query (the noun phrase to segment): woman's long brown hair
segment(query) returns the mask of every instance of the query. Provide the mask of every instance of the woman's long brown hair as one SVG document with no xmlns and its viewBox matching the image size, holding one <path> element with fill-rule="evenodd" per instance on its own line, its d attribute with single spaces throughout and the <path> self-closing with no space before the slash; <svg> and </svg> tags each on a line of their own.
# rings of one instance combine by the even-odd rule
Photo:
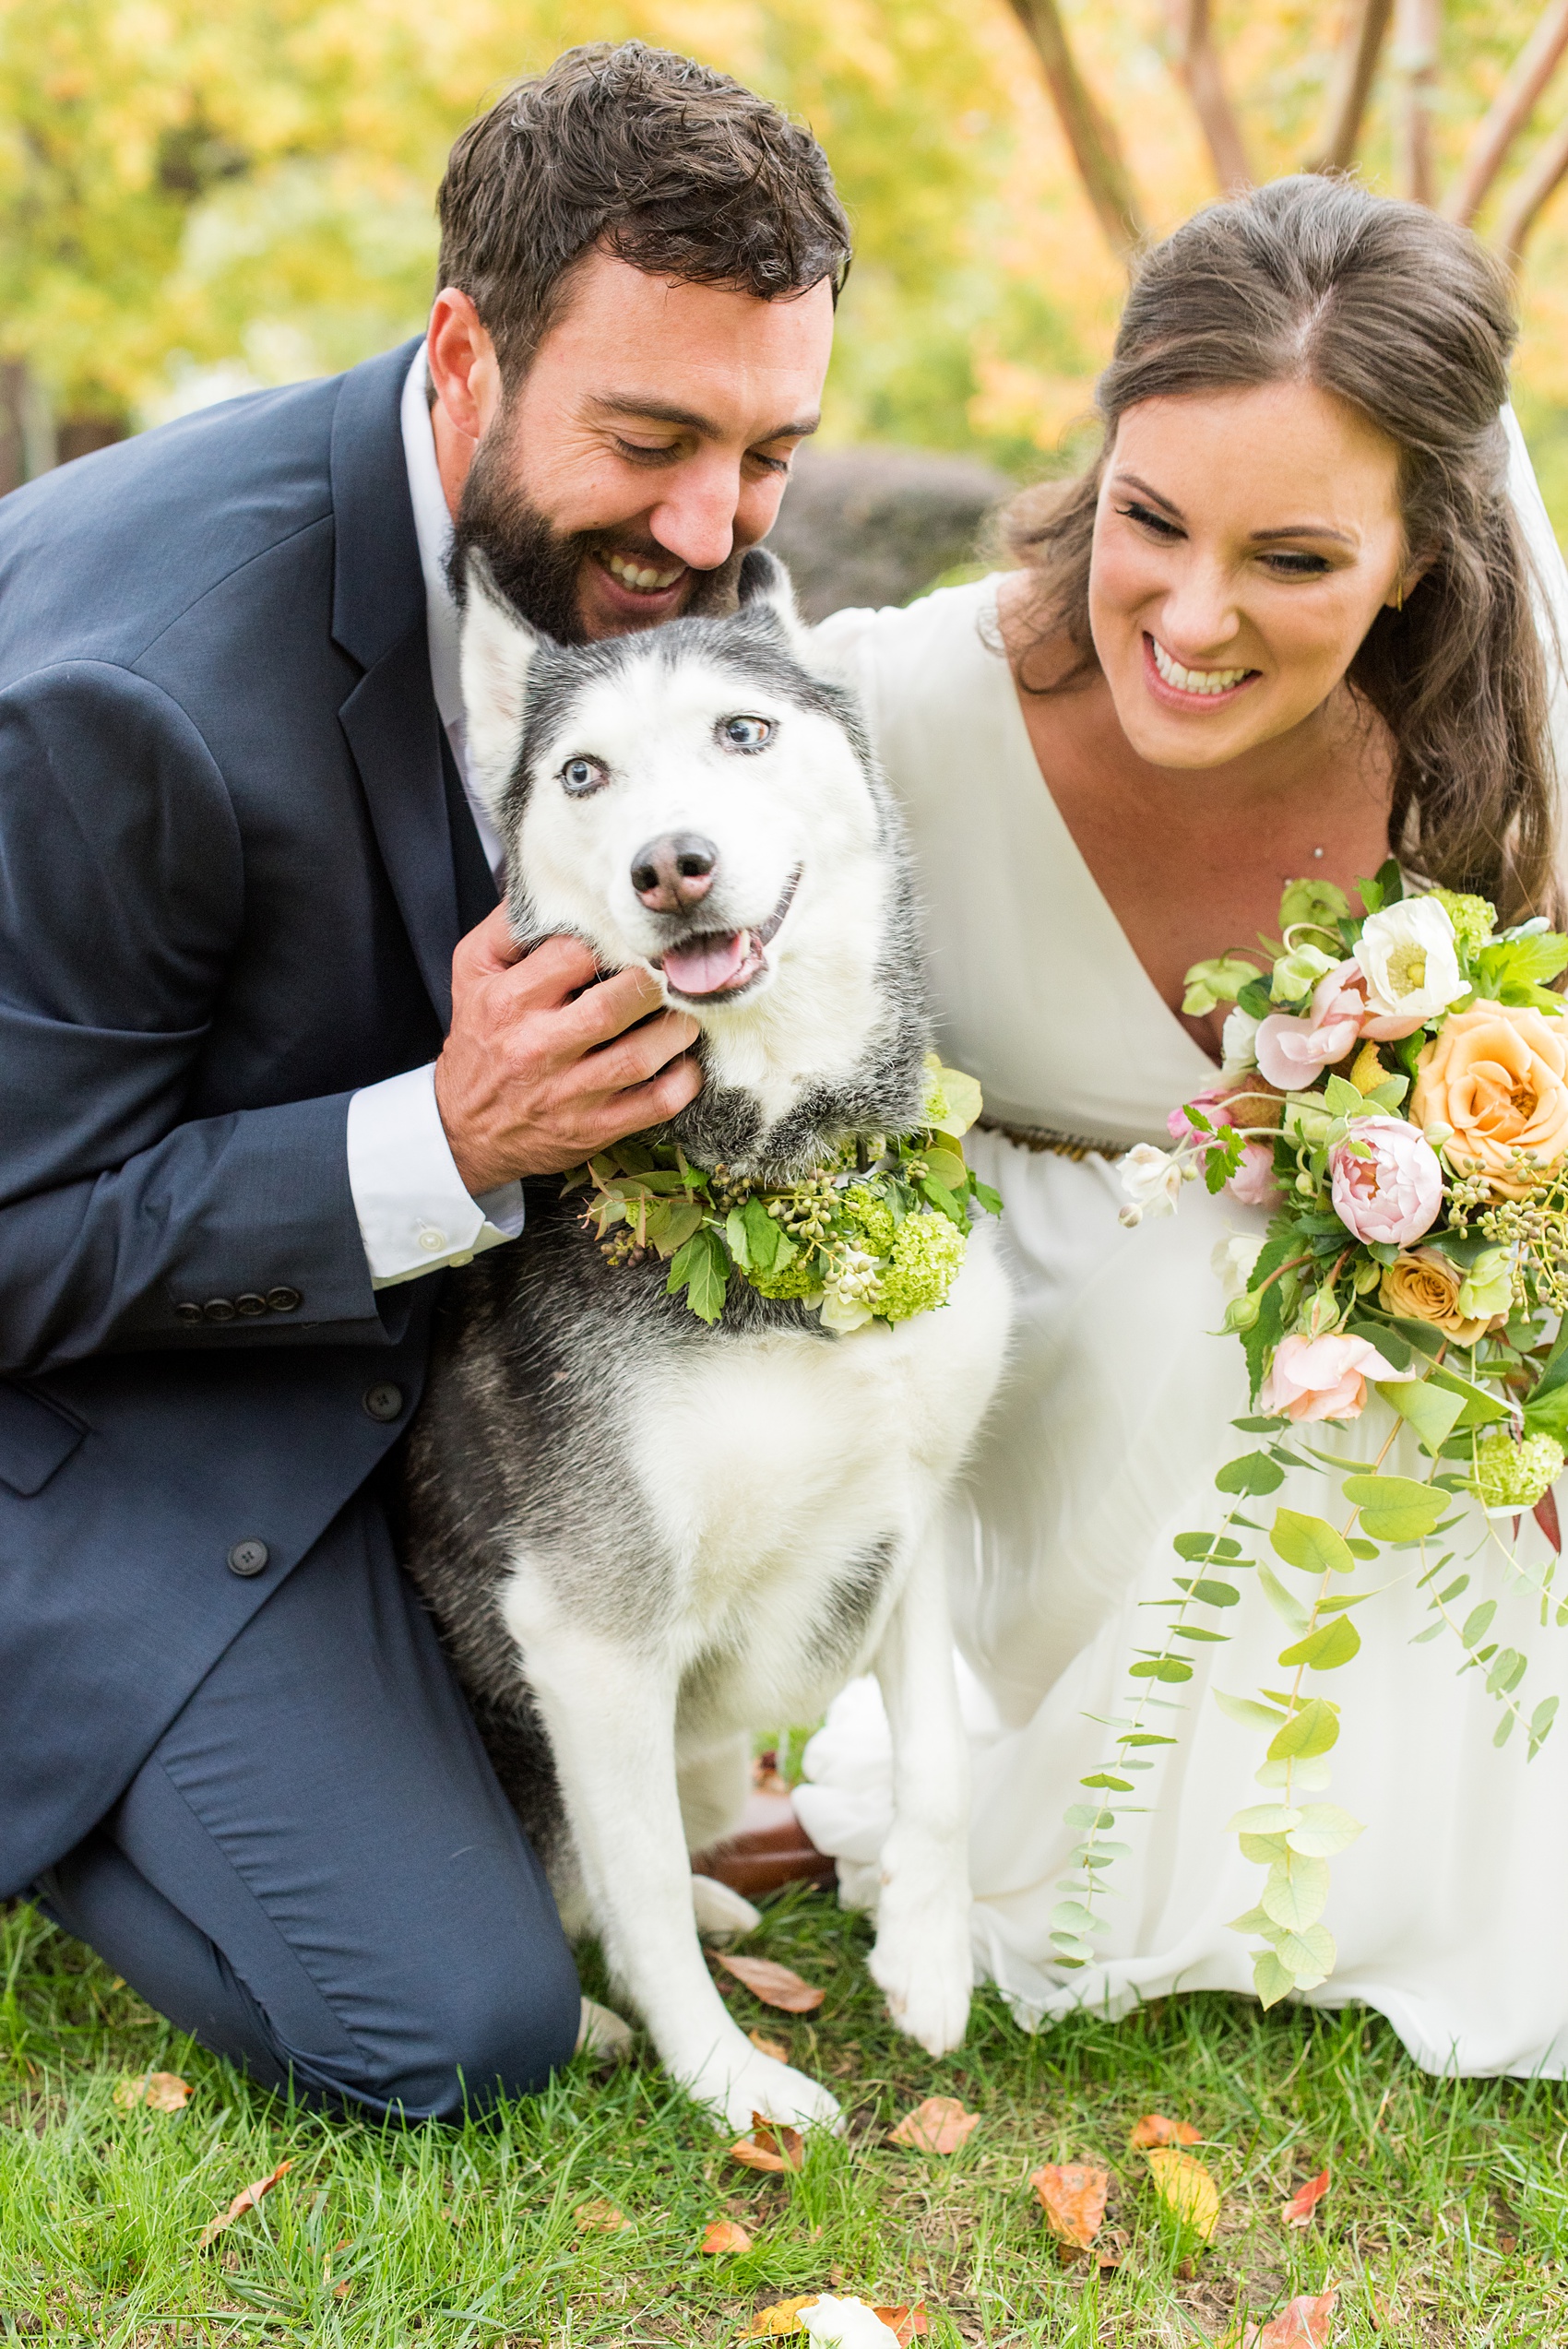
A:
<svg viewBox="0 0 1568 2349">
<path fill-rule="evenodd" d="M 1347 672 L 1351 688 L 1387 728 L 1394 753 L 1390 848 L 1437 884 L 1486 896 L 1507 921 L 1558 912 L 1556 781 L 1548 727 L 1549 683 L 1527 553 L 1506 492 L 1507 445 L 1500 417 L 1517 327 L 1508 275 L 1471 234 L 1415 206 L 1376 197 L 1350 181 L 1300 175 L 1205 209 L 1153 251 L 1140 267 L 1096 401 L 1107 433 L 1100 460 L 1077 481 L 1025 492 L 1002 517 L 1006 549 L 1033 574 L 1032 641 L 1017 665 L 1027 690 L 1058 691 L 1098 668 L 1088 623 L 1088 575 L 1100 474 L 1121 415 L 1145 399 L 1289 381 L 1309 382 L 1350 403 L 1396 445 L 1406 545 L 1425 567 L 1400 611 L 1381 609 Z M 1075 658 L 1042 686 L 1027 676 L 1038 652 L 1065 639 Z"/>
</svg>

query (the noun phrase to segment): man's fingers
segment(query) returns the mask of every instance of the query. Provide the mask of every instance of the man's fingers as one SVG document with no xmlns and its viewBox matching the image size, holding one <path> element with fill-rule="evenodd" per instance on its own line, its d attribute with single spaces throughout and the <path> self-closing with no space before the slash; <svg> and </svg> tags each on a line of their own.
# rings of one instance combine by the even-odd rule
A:
<svg viewBox="0 0 1568 2349">
<path fill-rule="evenodd" d="M 504 901 L 459 941 L 454 958 L 455 967 L 460 967 L 468 976 L 480 977 L 514 966 L 523 958 L 523 950 L 511 932 L 507 904 Z"/>
<path fill-rule="evenodd" d="M 561 1023 L 561 1038 L 575 1052 L 586 1052 L 622 1035 L 661 1007 L 664 1000 L 661 984 L 654 975 L 638 966 L 634 966 L 601 981 L 569 1006 Z M 671 1013 L 666 1017 L 682 1022 L 683 1031 L 678 1050 L 695 1039 L 698 1029 L 688 1014 Z"/>
<path fill-rule="evenodd" d="M 696 1025 L 686 1014 L 671 1012 L 650 1019 L 584 1056 L 577 1062 L 571 1077 L 588 1099 L 612 1096 L 647 1082 L 678 1056 L 686 1052 L 696 1038 Z"/>
<path fill-rule="evenodd" d="M 621 1090 L 604 1106 L 602 1128 L 594 1144 L 595 1149 L 662 1123 L 673 1118 L 696 1097 L 702 1086 L 704 1074 L 695 1055 L 683 1054 L 645 1083 Z"/>
</svg>

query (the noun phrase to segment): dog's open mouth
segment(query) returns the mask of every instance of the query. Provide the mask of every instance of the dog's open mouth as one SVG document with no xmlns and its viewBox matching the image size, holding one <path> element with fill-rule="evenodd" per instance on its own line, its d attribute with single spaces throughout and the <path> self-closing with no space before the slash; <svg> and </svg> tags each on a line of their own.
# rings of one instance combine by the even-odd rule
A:
<svg viewBox="0 0 1568 2349">
<path fill-rule="evenodd" d="M 791 903 L 803 868 L 794 869 L 774 910 L 760 926 L 728 931 L 694 931 L 665 951 L 660 963 L 669 989 L 692 999 L 710 999 L 719 995 L 733 996 L 753 983 L 766 967 L 766 949 L 780 927 Z"/>
</svg>

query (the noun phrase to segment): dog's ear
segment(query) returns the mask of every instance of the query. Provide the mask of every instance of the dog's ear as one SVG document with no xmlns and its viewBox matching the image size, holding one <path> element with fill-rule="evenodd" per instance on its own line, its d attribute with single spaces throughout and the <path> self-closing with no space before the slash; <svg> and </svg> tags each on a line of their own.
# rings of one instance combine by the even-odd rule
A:
<svg viewBox="0 0 1568 2349">
<path fill-rule="evenodd" d="M 742 560 L 738 583 L 738 602 L 741 611 L 771 616 L 792 648 L 799 651 L 806 632 L 796 604 L 790 574 L 781 559 L 761 545 L 749 549 Z"/>
<path fill-rule="evenodd" d="M 473 783 L 491 815 L 495 816 L 515 766 L 520 740 L 527 676 L 541 641 L 502 596 L 483 554 L 469 550 L 465 561 L 460 667 L 469 764 Z"/>
</svg>

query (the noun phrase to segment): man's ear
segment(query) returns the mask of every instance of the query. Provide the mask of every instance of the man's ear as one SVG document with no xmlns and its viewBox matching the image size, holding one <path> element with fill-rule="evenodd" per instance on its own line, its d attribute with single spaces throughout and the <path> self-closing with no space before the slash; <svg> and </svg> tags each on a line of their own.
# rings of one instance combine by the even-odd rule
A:
<svg viewBox="0 0 1568 2349">
<path fill-rule="evenodd" d="M 502 596 L 483 554 L 469 550 L 465 561 L 460 668 L 469 765 L 473 782 L 489 813 L 495 818 L 515 768 L 520 742 L 527 676 L 541 641 Z"/>
<path fill-rule="evenodd" d="M 763 546 L 750 548 L 742 558 L 738 583 L 738 604 L 741 611 L 771 616 L 794 651 L 800 652 L 806 634 L 795 600 L 790 576 L 782 560 Z"/>
</svg>

